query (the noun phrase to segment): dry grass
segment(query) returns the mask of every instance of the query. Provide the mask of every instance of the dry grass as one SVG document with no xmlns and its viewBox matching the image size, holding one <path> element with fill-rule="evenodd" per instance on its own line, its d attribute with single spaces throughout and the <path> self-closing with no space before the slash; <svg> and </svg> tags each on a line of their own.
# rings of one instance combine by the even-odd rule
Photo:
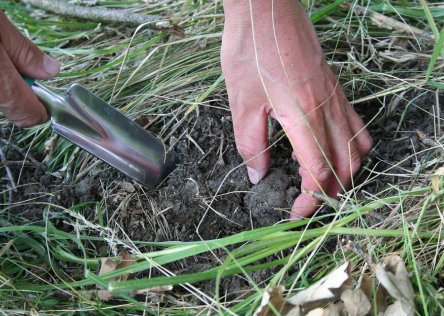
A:
<svg viewBox="0 0 444 316">
<path fill-rule="evenodd" d="M 347 258 L 352 260 L 356 271 L 366 268 L 363 256 L 345 251 L 338 243 L 331 247 L 332 238 L 352 238 L 376 261 L 391 253 L 400 253 L 411 272 L 419 315 L 437 315 L 444 310 L 443 285 L 443 190 L 433 191 L 430 186 L 432 174 L 443 161 L 442 112 L 442 47 L 437 44 L 443 37 L 441 18 L 444 14 L 444 4 L 436 3 L 423 7 L 404 1 L 381 2 L 373 1 L 368 9 L 383 15 L 384 24 L 375 25 L 377 14 L 362 10 L 363 2 L 353 2 L 346 8 L 339 6 L 344 1 L 305 1 L 307 11 L 311 13 L 329 61 L 340 76 L 344 88 L 357 109 L 371 108 L 370 128 L 384 125 L 388 118 L 397 115 L 395 144 L 412 137 L 417 131 L 403 129 L 407 110 L 415 108 L 433 121 L 433 133 L 421 140 L 421 150 L 406 155 L 398 161 L 388 161 L 383 157 L 363 167 L 366 179 L 344 194 L 340 211 L 331 216 L 319 216 L 311 220 L 250 231 L 216 241 L 148 243 L 130 239 L 123 229 L 123 213 L 130 203 L 150 206 L 140 210 L 145 214 L 147 231 L 160 229 L 168 241 L 176 238 L 153 195 L 138 186 L 133 193 L 122 189 L 122 183 L 104 179 L 100 191 L 104 193 L 100 201 L 79 203 L 67 209 L 53 202 L 35 206 L 33 199 L 10 204 L 7 176 L 2 179 L 2 198 L 0 216 L 0 304 L 5 314 L 31 313 L 37 311 L 46 314 L 100 313 L 105 314 L 198 314 L 217 313 L 246 315 L 252 313 L 259 302 L 264 288 L 281 283 L 293 290 L 307 286 Z M 172 15 L 185 32 L 185 37 L 179 38 L 141 28 L 140 30 L 64 19 L 38 11 L 29 11 L 17 3 L 0 2 L 14 22 L 37 43 L 62 63 L 62 74 L 47 84 L 61 92 L 73 81 L 81 83 L 145 127 L 154 130 L 172 147 L 187 136 L 178 132 L 197 121 L 202 110 L 215 104 L 228 111 L 225 89 L 220 69 L 219 54 L 223 17 L 221 3 L 201 1 L 160 1 L 152 3 L 128 0 L 117 5 L 112 1 L 98 1 L 107 7 L 126 6 L 130 11 Z M 24 152 L 44 158 L 45 164 L 66 183 L 80 182 L 86 174 L 92 175 L 103 172 L 107 168 L 58 137 L 50 139 L 48 125 L 18 132 L 3 120 L 1 124 L 4 143 L 14 143 Z M 236 298 L 228 293 L 206 294 L 194 282 L 211 279 L 218 286 L 224 274 L 237 274 L 251 284 L 251 290 L 238 293 Z M 104 277 L 95 275 L 101 258 L 120 255 L 123 248 L 135 255 L 138 264 L 114 272 Z M 213 258 L 220 264 L 197 274 L 176 275 L 176 268 L 203 258 Z M 120 300 L 104 301 L 84 294 L 97 286 L 115 290 Z M 130 295 L 134 289 L 177 284 L 173 292 L 147 293 L 141 300 Z M 43 220 L 31 223 L 23 214 L 13 215 L 8 211 L 20 205 L 21 209 L 41 209 Z M 275 267 L 275 275 L 259 283 L 252 280 L 250 272 Z M 141 281 L 111 282 L 109 278 L 131 274 L 140 276 Z M 376 189 L 370 193 L 362 189 L 373 184 Z M 404 164 L 413 158 L 415 162 L 411 167 Z M 63 230 L 53 225 L 64 222 Z M 30 159 L 21 157 L 28 164 Z M 329 224 L 322 224 L 327 217 Z"/>
</svg>

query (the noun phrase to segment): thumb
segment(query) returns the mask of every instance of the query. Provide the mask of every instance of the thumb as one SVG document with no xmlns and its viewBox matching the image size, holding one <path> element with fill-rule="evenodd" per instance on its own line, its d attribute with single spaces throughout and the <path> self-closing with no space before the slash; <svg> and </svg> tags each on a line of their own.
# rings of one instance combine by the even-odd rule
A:
<svg viewBox="0 0 444 316">
<path fill-rule="evenodd" d="M 0 44 L 6 52 L 9 58 L 19 72 L 23 75 L 38 79 L 48 79 L 56 75 L 60 69 L 58 62 L 54 59 L 44 53 L 19 31 L 6 17 L 3 12 L 0 11 Z"/>
</svg>

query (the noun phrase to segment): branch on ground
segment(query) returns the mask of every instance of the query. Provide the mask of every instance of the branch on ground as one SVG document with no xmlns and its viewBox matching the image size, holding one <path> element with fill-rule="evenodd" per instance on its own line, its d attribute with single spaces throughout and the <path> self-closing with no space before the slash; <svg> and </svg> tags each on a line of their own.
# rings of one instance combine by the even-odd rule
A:
<svg viewBox="0 0 444 316">
<path fill-rule="evenodd" d="M 372 22 L 374 24 L 379 27 L 385 28 L 390 30 L 399 31 L 403 32 L 407 34 L 413 34 L 416 36 L 420 36 L 428 40 L 434 40 L 433 34 L 429 32 L 404 23 L 392 18 L 376 12 L 366 7 L 355 5 L 351 6 L 348 2 L 340 6 L 347 10 L 353 9 L 356 13 L 368 16 Z"/>
<path fill-rule="evenodd" d="M 123 10 L 119 10 L 100 7 L 88 7 L 71 4 L 66 1 L 58 0 L 21 0 L 23 3 L 63 16 L 104 23 L 114 23 L 125 24 L 129 26 L 137 26 L 144 24 L 151 29 L 168 31 L 174 28 L 169 20 L 160 15 L 152 15 L 128 12 Z"/>
</svg>

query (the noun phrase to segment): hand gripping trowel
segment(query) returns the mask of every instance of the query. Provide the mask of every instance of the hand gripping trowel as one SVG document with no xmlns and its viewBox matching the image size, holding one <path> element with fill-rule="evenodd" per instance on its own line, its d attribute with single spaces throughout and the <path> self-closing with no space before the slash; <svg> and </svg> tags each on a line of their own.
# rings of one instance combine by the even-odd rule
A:
<svg viewBox="0 0 444 316">
<path fill-rule="evenodd" d="M 176 166 L 176 158 L 173 151 L 167 152 L 165 146 L 160 140 L 125 116 L 116 109 L 78 84 L 73 84 L 63 97 L 58 95 L 30 78 L 25 79 L 39 99 L 45 106 L 50 116 L 52 130 L 63 137 L 119 170 L 130 177 L 151 188 L 155 188 Z"/>
</svg>

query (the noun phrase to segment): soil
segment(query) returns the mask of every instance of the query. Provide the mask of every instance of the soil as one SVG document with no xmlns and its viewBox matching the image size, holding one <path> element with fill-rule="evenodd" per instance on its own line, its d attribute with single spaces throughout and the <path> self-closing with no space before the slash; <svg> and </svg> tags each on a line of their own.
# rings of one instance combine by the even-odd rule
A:
<svg viewBox="0 0 444 316">
<path fill-rule="evenodd" d="M 4 154 L 3 165 L 9 167 L 12 177 L 18 183 L 16 192 L 10 190 L 11 183 L 4 166 L 1 170 L 0 188 L 3 193 L 4 207 L 9 213 L 13 222 L 13 215 L 19 215 L 35 222 L 44 220 L 46 203 L 69 207 L 85 202 L 82 214 L 93 222 L 98 222 L 94 204 L 88 206 L 87 202 L 100 202 L 108 220 L 114 219 L 131 240 L 150 241 L 179 240 L 184 241 L 218 238 L 261 226 L 272 225 L 288 218 L 288 211 L 294 198 L 299 194 L 300 181 L 297 163 L 292 160 L 290 145 L 284 138 L 273 147 L 270 172 L 258 185 L 251 185 L 235 147 L 231 120 L 229 110 L 208 106 L 178 130 L 171 140 L 171 145 L 179 156 L 181 163 L 155 193 L 149 192 L 123 175 L 103 164 L 94 169 L 79 181 L 67 183 L 55 173 L 50 173 L 40 161 L 38 156 L 33 159 L 26 158 L 21 150 L 8 144 L 6 140 L 11 136 L 11 128 L 7 126 L 1 130 L 1 147 Z M 439 136 L 443 130 L 435 131 L 432 112 L 436 102 L 435 93 L 426 93 L 421 96 L 412 93 L 404 96 L 406 100 L 416 100 L 408 106 L 401 102 L 392 107 L 390 111 L 381 115 L 368 127 L 374 139 L 374 148 L 363 163 L 369 170 L 382 171 L 395 164 L 399 164 L 389 171 L 393 175 L 400 171 L 413 170 L 426 161 L 431 161 L 434 157 L 442 154 L 441 150 L 420 152 L 431 145 L 419 138 L 418 130 L 431 139 L 436 131 Z M 369 183 L 361 190 L 376 194 L 391 182 L 407 187 L 412 183 L 402 183 L 402 178 L 384 175 Z M 365 121 L 370 121 L 381 106 L 376 104 L 362 104 L 356 107 Z M 208 259 L 207 263 L 190 265 L 177 273 L 192 272 L 210 266 L 214 260 Z M 68 230 L 72 229 L 59 217 L 56 207 L 49 215 L 54 217 L 54 225 Z M 230 292 L 243 287 L 238 279 L 228 278 L 225 282 Z M 365 170 L 359 174 L 357 181 L 366 179 Z M 439 105 L 443 111 L 444 97 L 440 96 Z"/>
</svg>

